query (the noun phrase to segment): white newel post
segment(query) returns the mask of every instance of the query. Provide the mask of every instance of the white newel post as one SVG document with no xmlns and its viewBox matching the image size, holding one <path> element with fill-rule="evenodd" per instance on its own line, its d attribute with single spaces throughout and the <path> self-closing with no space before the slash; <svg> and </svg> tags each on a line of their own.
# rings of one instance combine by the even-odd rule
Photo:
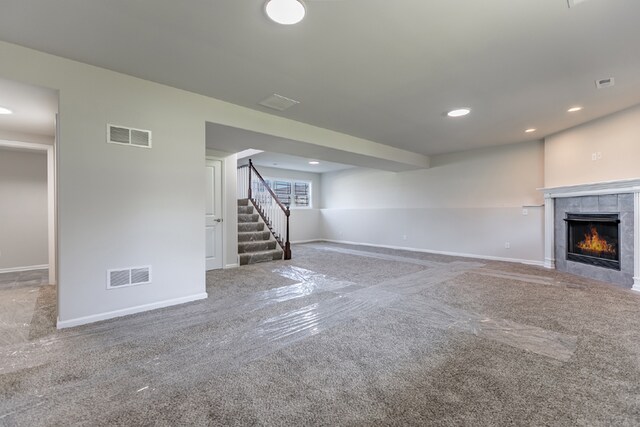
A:
<svg viewBox="0 0 640 427">
<path fill-rule="evenodd" d="M 640 292 L 640 192 L 636 191 L 634 194 L 634 284 L 632 290 Z"/>
<path fill-rule="evenodd" d="M 545 202 L 544 206 L 545 212 L 545 223 L 544 227 L 545 231 L 544 252 L 544 267 L 550 269 L 555 269 L 555 264 L 554 231 L 555 227 L 554 218 L 554 213 L 555 199 L 549 194 L 545 192 Z"/>
</svg>

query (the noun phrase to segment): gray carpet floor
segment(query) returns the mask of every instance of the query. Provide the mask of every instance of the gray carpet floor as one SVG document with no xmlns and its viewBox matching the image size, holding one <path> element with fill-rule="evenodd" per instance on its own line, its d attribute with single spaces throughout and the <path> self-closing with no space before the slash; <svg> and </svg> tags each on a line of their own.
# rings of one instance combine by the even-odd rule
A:
<svg viewBox="0 0 640 427">
<path fill-rule="evenodd" d="M 62 331 L 55 331 L 55 288 L 33 284 L 22 286 L 0 275 L 0 295 L 5 313 L 0 319 L 0 426 L 66 425 L 445 425 L 640 425 L 640 295 L 614 286 L 532 266 L 333 244 L 295 245 L 293 259 L 207 273 L 207 300 Z"/>
</svg>

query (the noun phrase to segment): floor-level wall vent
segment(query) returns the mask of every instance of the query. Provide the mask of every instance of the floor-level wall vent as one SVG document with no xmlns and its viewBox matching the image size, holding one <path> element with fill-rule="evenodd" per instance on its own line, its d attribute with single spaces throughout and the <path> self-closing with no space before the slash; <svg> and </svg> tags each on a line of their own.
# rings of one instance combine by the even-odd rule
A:
<svg viewBox="0 0 640 427">
<path fill-rule="evenodd" d="M 113 289 L 131 286 L 147 284 L 151 283 L 151 266 L 142 266 L 140 267 L 136 267 L 121 269 L 112 269 L 107 271 L 107 289 Z"/>
<path fill-rule="evenodd" d="M 152 144 L 152 138 L 151 131 L 107 124 L 107 142 L 116 144 L 147 148 L 151 148 Z"/>
</svg>

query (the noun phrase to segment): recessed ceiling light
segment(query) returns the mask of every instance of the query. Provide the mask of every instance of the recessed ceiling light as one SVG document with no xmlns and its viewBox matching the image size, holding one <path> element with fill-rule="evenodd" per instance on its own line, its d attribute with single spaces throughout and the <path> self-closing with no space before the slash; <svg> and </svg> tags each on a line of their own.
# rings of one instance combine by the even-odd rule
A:
<svg viewBox="0 0 640 427">
<path fill-rule="evenodd" d="M 582 110 L 583 108 L 584 107 L 575 106 L 577 107 L 572 107 L 567 110 L 567 111 L 571 113 L 572 112 L 577 112 Z"/>
<path fill-rule="evenodd" d="M 298 23 L 304 18 L 306 11 L 304 6 L 300 0 L 268 0 L 265 6 L 265 10 L 268 17 L 275 22 L 284 25 L 292 25 Z"/>
<path fill-rule="evenodd" d="M 460 117 L 465 116 L 469 114 L 471 110 L 468 108 L 462 108 L 458 109 L 455 109 L 448 112 L 447 115 L 450 117 Z"/>
<path fill-rule="evenodd" d="M 528 128 L 530 129 L 526 129 L 525 132 L 528 133 L 532 133 L 536 131 L 538 129 L 532 128 Z"/>
<path fill-rule="evenodd" d="M 0 114 L 4 115 L 13 114 L 13 111 L 5 107 L 0 107 Z"/>
<path fill-rule="evenodd" d="M 320 162 L 318 161 L 309 161 L 308 163 L 311 165 L 319 165 Z"/>
</svg>

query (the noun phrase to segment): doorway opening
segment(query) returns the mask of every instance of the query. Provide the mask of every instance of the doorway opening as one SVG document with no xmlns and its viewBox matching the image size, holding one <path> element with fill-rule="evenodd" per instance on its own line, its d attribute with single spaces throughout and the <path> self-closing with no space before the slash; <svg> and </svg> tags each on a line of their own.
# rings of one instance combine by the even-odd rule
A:
<svg viewBox="0 0 640 427">
<path fill-rule="evenodd" d="M 1 342 L 15 344 L 47 333 L 56 327 L 57 309 L 56 196 L 55 192 L 58 92 L 5 79 L 0 79 L 0 102 L 3 109 L 0 119 L 0 224 L 0 322 L 6 326 L 2 332 Z"/>
</svg>

